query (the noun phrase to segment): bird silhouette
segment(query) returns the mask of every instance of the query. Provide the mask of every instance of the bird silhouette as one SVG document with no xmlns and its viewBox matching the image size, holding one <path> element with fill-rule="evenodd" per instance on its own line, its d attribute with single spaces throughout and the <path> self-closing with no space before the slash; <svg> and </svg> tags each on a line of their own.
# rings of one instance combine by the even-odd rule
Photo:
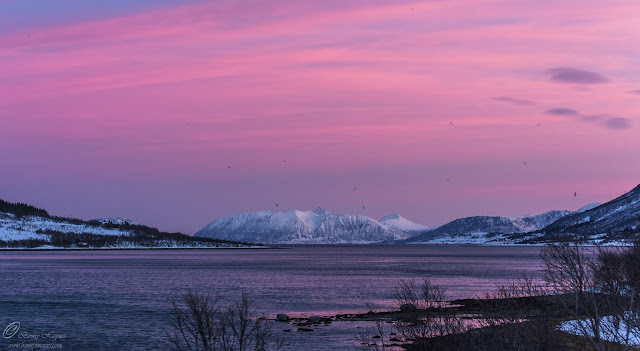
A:
<svg viewBox="0 0 640 351">
<path fill-rule="evenodd" d="M 445 179 L 447 180 L 445 181 L 450 182 L 450 179 L 448 178 Z"/>
<path fill-rule="evenodd" d="M 450 125 L 454 125 L 453 122 L 450 121 L 449 123 Z"/>
<path fill-rule="evenodd" d="M 228 168 L 231 169 L 230 165 L 229 164 Z"/>
<path fill-rule="evenodd" d="M 352 191 L 355 191 L 357 188 L 358 187 L 354 187 Z"/>
<path fill-rule="evenodd" d="M 362 206 L 363 209 L 365 209 L 365 206 Z"/>
<path fill-rule="evenodd" d="M 526 160 L 524 163 L 525 167 L 527 164 Z"/>
<path fill-rule="evenodd" d="M 280 207 L 279 206 L 276 202 L 275 205 L 276 207 Z"/>
<path fill-rule="evenodd" d="M 574 192 L 573 198 L 574 196 L 574 199 L 577 195 L 577 192 Z"/>
</svg>

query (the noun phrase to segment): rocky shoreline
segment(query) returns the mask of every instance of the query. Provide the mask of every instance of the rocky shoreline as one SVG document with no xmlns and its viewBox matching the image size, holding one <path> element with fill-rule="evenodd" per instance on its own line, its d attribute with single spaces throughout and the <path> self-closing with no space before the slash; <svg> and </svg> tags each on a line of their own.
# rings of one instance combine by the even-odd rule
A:
<svg viewBox="0 0 640 351">
<path fill-rule="evenodd" d="M 442 301 L 440 307 L 421 310 L 410 306 L 401 305 L 397 310 L 383 311 L 369 311 L 365 313 L 353 313 L 329 315 L 311 315 L 307 317 L 290 317 L 284 313 L 268 320 L 274 321 L 273 331 L 288 333 L 296 332 L 311 333 L 322 327 L 338 323 L 369 322 L 373 333 L 361 333 L 360 348 L 364 350 L 450 350 L 453 344 L 459 350 L 490 350 L 494 341 L 503 338 L 505 333 L 524 332 L 523 337 L 533 339 L 523 342 L 534 344 L 536 335 L 527 332 L 538 330 L 543 327 L 561 348 L 557 350 L 585 350 L 586 342 L 584 338 L 559 330 L 558 326 L 572 318 L 571 314 L 562 306 L 557 296 L 531 296 L 508 298 L 482 298 Z M 402 338 L 402 332 L 396 330 L 398 324 L 417 318 L 426 318 L 440 318 L 454 316 L 466 326 L 460 332 L 434 336 L 428 340 L 429 347 L 425 348 L 425 340 Z M 544 327 L 538 318 L 545 314 Z"/>
</svg>

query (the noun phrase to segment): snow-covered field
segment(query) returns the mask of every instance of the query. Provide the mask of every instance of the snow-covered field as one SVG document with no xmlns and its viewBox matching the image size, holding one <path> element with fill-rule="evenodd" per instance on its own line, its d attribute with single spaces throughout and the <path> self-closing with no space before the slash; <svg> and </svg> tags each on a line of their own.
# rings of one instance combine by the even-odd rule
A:
<svg viewBox="0 0 640 351">
<path fill-rule="evenodd" d="M 600 338 L 608 341 L 620 343 L 624 345 L 635 346 L 635 347 L 640 346 L 640 330 L 637 328 L 628 329 L 626 323 L 620 320 L 620 324 L 616 326 L 614 322 L 614 318 L 610 316 L 607 316 L 600 319 L 601 325 L 601 332 Z M 594 333 L 589 326 L 589 322 L 586 320 L 572 320 L 561 323 L 558 329 L 571 334 L 594 337 Z"/>
<path fill-rule="evenodd" d="M 7 241 L 15 240 L 38 239 L 48 240 L 48 236 L 36 233 L 39 229 L 43 231 L 50 230 L 66 233 L 75 233 L 73 234 L 88 233 L 102 235 L 114 235 L 119 236 L 132 234 L 130 232 L 117 229 L 111 229 L 95 226 L 80 224 L 75 224 L 42 217 L 27 216 L 19 218 L 12 214 L 8 213 L 0 213 L 0 240 Z"/>
</svg>

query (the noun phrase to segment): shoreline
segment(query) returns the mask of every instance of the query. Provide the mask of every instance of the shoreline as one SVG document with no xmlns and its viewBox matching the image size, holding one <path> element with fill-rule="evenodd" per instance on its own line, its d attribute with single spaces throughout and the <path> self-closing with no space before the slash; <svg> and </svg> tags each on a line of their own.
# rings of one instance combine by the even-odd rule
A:
<svg viewBox="0 0 640 351">
<path fill-rule="evenodd" d="M 17 248 L 0 248 L 0 252 L 5 251 L 32 251 L 36 252 L 51 251 L 105 251 L 126 250 L 130 251 L 137 250 L 143 251 L 154 250 L 210 250 L 222 250 L 227 249 L 231 250 L 244 249 L 248 250 L 259 249 L 259 250 L 266 249 L 288 249 L 290 248 L 276 247 L 267 247 L 256 246 L 254 247 L 151 247 L 147 248 L 141 247 L 137 247 L 93 248 Z"/>
<path fill-rule="evenodd" d="M 358 313 L 301 315 L 283 320 L 278 319 L 280 315 L 275 318 L 267 318 L 279 332 L 312 333 L 320 328 L 335 324 L 351 329 L 347 323 L 372 323 L 366 327 L 357 327 L 362 341 L 359 345 L 365 350 L 396 350 L 423 351 L 428 344 L 435 350 L 449 350 L 452 345 L 467 346 L 476 341 L 491 344 L 492 340 L 516 329 L 533 343 L 536 336 L 528 333 L 530 328 L 540 328 L 540 320 L 536 320 L 536 312 L 542 312 L 548 315 L 544 321 L 548 333 L 567 351 L 583 351 L 588 338 L 562 329 L 562 325 L 577 319 L 569 311 L 563 310 L 558 299 L 562 295 L 532 295 L 509 298 L 466 298 L 441 301 L 443 307 L 434 307 L 407 312 L 399 309 Z M 457 332 L 438 334 L 412 339 L 402 335 L 401 330 L 396 327 L 397 323 L 405 323 L 425 317 L 429 319 L 443 321 L 447 318 L 457 318 L 465 325 Z M 582 314 L 577 320 L 588 316 Z M 616 342 L 606 341 L 611 346 Z"/>
</svg>

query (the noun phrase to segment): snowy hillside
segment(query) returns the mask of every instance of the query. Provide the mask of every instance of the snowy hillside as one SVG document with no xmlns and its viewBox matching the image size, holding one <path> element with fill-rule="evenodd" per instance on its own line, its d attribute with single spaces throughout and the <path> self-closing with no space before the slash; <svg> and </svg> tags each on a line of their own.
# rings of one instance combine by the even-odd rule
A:
<svg viewBox="0 0 640 351">
<path fill-rule="evenodd" d="M 0 240 L 6 241 L 15 240 L 38 239 L 44 239 L 48 236 L 40 233 L 51 231 L 79 234 L 82 233 L 89 233 L 99 235 L 130 235 L 131 231 L 122 230 L 115 228 L 105 228 L 97 225 L 81 224 L 76 224 L 61 220 L 34 216 L 27 216 L 19 217 L 10 213 L 0 213 Z"/>
<path fill-rule="evenodd" d="M 608 234 L 622 233 L 625 232 L 632 233 L 637 232 L 640 228 L 640 185 L 629 192 L 613 200 L 595 207 L 569 215 L 541 230 L 548 235 L 559 235 L 564 233 L 585 235 Z"/>
<path fill-rule="evenodd" d="M 467 243 L 476 243 L 479 241 L 485 241 L 482 237 L 487 234 L 523 233 L 538 230 L 573 212 L 570 211 L 550 211 L 542 214 L 519 217 L 476 216 L 457 219 L 444 225 L 434 229 L 426 231 L 405 241 L 405 243 L 440 243 L 453 241 L 459 243 L 465 243 L 465 236 L 471 241 Z M 449 237 L 454 239 L 448 240 Z"/>
<path fill-rule="evenodd" d="M 576 211 L 574 212 L 579 213 L 580 213 L 584 212 L 588 210 L 590 210 L 597 207 L 601 205 L 602 204 L 595 202 L 597 203 L 591 203 L 584 206 L 580 208 Z"/>
<path fill-rule="evenodd" d="M 510 218 L 481 216 L 458 219 L 432 230 L 426 231 L 403 242 L 408 243 L 443 244 L 481 244 L 500 245 L 523 244 L 541 244 L 575 238 L 579 234 L 583 244 L 620 245 L 630 242 L 640 231 L 640 185 L 628 193 L 609 202 L 603 204 L 593 203 L 586 205 L 575 211 L 552 211 L 538 215 Z"/>
<path fill-rule="evenodd" d="M 388 218 L 390 225 L 383 224 L 368 217 L 359 215 L 346 215 L 332 214 L 321 208 L 314 211 L 300 211 L 296 210 L 288 212 L 263 211 L 251 213 L 245 213 L 215 220 L 196 233 L 195 236 L 222 239 L 266 243 L 286 243 L 290 244 L 313 243 L 321 244 L 336 243 L 370 243 L 405 239 L 411 236 L 410 232 L 403 230 L 403 228 L 416 228 L 420 226 L 399 216 L 395 218 Z"/>
<path fill-rule="evenodd" d="M 425 226 L 411 221 L 397 214 L 392 214 L 387 216 L 382 217 L 379 221 L 381 224 L 385 225 L 390 228 L 402 231 L 408 232 L 412 232 L 423 231 L 429 229 L 429 228 Z"/>
<path fill-rule="evenodd" d="M 116 217 L 112 218 L 98 218 L 91 220 L 101 224 L 105 224 L 122 225 L 126 224 L 131 225 L 138 225 L 138 224 L 128 219 L 119 217 Z"/>
<path fill-rule="evenodd" d="M 102 248 L 174 248 L 255 247 L 248 244 L 204 238 L 195 238 L 179 233 L 170 233 L 162 232 L 154 228 L 136 224 L 124 218 L 104 218 L 88 221 L 77 219 L 51 216 L 47 211 L 27 204 L 19 203 L 11 203 L 0 199 L 0 249 L 54 249 L 67 248 L 71 249 Z"/>
</svg>

